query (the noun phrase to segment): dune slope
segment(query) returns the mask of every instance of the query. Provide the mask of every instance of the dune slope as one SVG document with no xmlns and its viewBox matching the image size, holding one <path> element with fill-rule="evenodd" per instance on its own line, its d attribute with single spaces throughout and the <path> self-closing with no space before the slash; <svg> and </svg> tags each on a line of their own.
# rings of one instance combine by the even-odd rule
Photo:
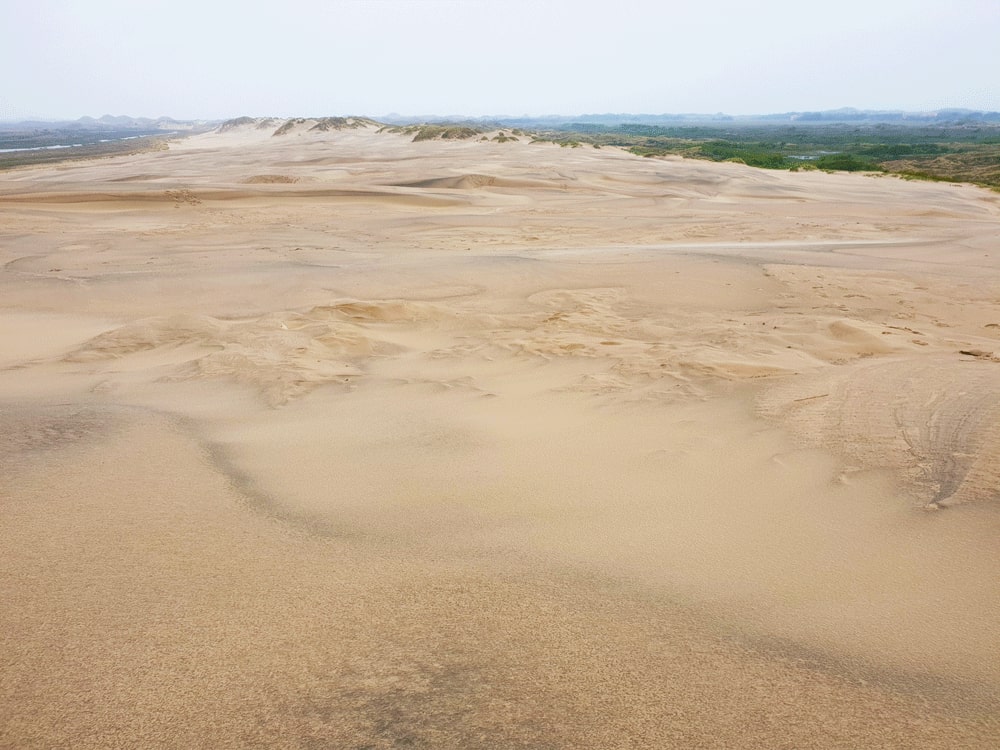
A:
<svg viewBox="0 0 1000 750">
<path fill-rule="evenodd" d="M 1000 196 L 979 189 L 855 175 L 763 172 L 732 164 L 642 159 L 619 151 L 514 142 L 419 141 L 361 125 L 342 131 L 302 123 L 277 137 L 251 124 L 182 140 L 165 152 L 16 170 L 0 174 L 0 616 L 0 745 L 14 747 L 818 747 L 994 747 L 1000 732 L 1000 503 Z"/>
</svg>

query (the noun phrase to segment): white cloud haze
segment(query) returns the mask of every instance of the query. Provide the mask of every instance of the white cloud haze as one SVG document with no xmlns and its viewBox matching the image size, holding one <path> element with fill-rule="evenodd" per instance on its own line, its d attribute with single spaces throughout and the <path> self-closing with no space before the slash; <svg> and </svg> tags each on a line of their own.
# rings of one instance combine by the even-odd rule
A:
<svg viewBox="0 0 1000 750">
<path fill-rule="evenodd" d="M 786 1 L 690 3 L 492 0 L 288 0 L 282 3 L 90 0 L 9 0 L 0 11 L 0 61 L 6 74 L 0 97 L 0 119 L 116 114 L 217 119 L 239 115 L 428 114 L 572 114 L 602 112 L 718 112 L 741 114 L 843 107 L 920 110 L 953 107 L 999 110 L 1000 4 L 994 0 L 877 0 L 814 4 Z"/>
</svg>

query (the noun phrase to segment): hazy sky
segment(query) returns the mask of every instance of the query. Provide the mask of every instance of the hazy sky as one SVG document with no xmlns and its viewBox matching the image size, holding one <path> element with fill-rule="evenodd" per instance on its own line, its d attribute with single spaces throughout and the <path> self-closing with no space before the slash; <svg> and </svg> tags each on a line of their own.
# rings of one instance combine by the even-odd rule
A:
<svg viewBox="0 0 1000 750">
<path fill-rule="evenodd" d="M 448 114 L 715 113 L 745 114 L 843 107 L 920 110 L 954 107 L 1000 110 L 1000 0 L 737 0 L 688 0 L 684 2 L 521 0 L 283 0 L 230 2 L 223 0 L 0 0 L 0 119 L 117 114 L 217 119 L 242 115 Z"/>
</svg>

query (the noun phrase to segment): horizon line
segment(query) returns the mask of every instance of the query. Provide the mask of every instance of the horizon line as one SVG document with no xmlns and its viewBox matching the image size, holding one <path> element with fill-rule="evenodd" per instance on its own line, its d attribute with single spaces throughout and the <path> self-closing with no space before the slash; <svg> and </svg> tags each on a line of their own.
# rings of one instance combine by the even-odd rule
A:
<svg viewBox="0 0 1000 750">
<path fill-rule="evenodd" d="M 393 111 L 377 115 L 356 113 L 332 115 L 286 115 L 282 114 L 252 115 L 243 114 L 230 116 L 180 118 L 167 114 L 155 116 L 105 113 L 99 116 L 83 115 L 76 117 L 29 116 L 11 117 L 0 117 L 0 122 L 13 124 L 28 122 L 55 123 L 72 123 L 84 120 L 120 119 L 157 121 L 172 120 L 180 123 L 203 122 L 207 123 L 220 122 L 247 117 L 255 119 L 312 119 L 324 117 L 353 117 L 377 120 L 384 118 L 416 120 L 427 119 L 502 120 L 506 119 L 523 120 L 575 119 L 593 117 L 625 117 L 729 119 L 751 119 L 790 116 L 847 114 L 858 115 L 880 115 L 933 117 L 941 114 L 1000 115 L 1000 111 L 995 110 L 945 106 L 929 109 L 874 109 L 846 106 L 832 109 L 797 109 L 747 114 L 731 114 L 723 111 L 709 112 L 680 112 L 598 111 L 571 113 L 520 114 L 502 113 L 480 115 L 457 113 L 433 113 L 411 114 Z"/>
</svg>

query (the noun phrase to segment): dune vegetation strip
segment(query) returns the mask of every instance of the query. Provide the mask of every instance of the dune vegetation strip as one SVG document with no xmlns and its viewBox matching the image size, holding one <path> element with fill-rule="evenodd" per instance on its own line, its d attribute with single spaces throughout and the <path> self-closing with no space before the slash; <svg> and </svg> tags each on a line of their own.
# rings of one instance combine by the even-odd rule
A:
<svg viewBox="0 0 1000 750">
<path fill-rule="evenodd" d="M 1000 127 L 987 125 L 976 127 L 907 126 L 822 124 L 806 125 L 677 126 L 569 124 L 561 131 L 552 131 L 535 137 L 568 145 L 583 143 L 618 146 L 643 156 L 675 155 L 713 161 L 730 161 L 767 169 L 884 172 L 907 178 L 972 183 L 1000 190 Z"/>
</svg>

